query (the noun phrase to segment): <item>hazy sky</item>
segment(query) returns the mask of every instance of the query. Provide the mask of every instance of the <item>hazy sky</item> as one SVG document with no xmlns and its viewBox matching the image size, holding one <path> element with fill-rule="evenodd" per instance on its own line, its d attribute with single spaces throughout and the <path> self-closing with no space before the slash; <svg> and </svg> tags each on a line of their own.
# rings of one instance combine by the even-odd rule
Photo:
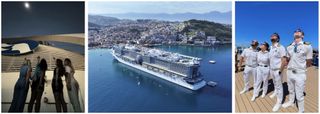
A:
<svg viewBox="0 0 320 114">
<path fill-rule="evenodd" d="M 99 2 L 95 1 L 97 2 L 89 2 L 88 5 L 89 14 L 107 14 L 128 13 L 133 13 L 131 12 L 138 13 L 170 13 L 168 14 L 177 13 L 184 13 L 188 12 L 197 13 L 205 13 L 213 11 L 226 12 L 231 11 L 231 6 L 232 8 L 231 2 L 205 2 L 207 1 L 191 2 L 186 1 L 184 2 L 175 2 L 171 1 L 155 2 L 157 1 L 151 2 L 153 1 L 147 2 L 141 2 L 143 1 L 137 2 L 138 1 L 132 2 L 121 1 L 119 2 Z"/>
<path fill-rule="evenodd" d="M 270 43 L 270 35 L 275 32 L 279 33 L 281 38 L 280 42 L 285 46 L 286 46 L 293 42 L 293 33 L 295 29 L 301 28 L 305 32 L 305 36 L 304 41 L 312 42 L 310 43 L 314 48 L 318 48 L 318 37 L 319 39 L 318 30 L 318 2 L 236 2 L 235 16 L 236 32 L 236 46 L 249 46 L 251 40 L 255 39 L 261 42 L 266 41 Z"/>
<path fill-rule="evenodd" d="M 80 33 L 84 33 L 84 24 L 85 24 L 84 20 L 85 16 L 84 11 L 84 2 L 29 2 L 26 5 L 25 2 L 2 2 L 2 37 L 16 37 L 35 36 L 40 35 L 59 34 Z"/>
</svg>

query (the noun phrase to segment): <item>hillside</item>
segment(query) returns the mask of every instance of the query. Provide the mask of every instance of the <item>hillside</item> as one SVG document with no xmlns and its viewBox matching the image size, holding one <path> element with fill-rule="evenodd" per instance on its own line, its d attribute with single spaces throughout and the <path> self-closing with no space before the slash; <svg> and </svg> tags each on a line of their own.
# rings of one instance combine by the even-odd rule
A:
<svg viewBox="0 0 320 114">
<path fill-rule="evenodd" d="M 210 22 L 211 21 L 197 20 L 193 19 L 191 20 L 182 22 L 187 26 L 181 31 L 184 33 L 192 32 L 189 30 L 204 31 L 206 34 L 206 36 L 216 36 L 218 38 L 231 38 L 232 36 L 232 34 L 230 26 L 221 24 L 220 23 Z"/>
<path fill-rule="evenodd" d="M 91 22 L 91 26 L 93 24 L 103 26 L 114 24 L 115 24 L 121 21 L 120 19 L 112 17 L 109 17 L 97 15 L 89 15 L 88 17 L 89 25 L 89 27 Z"/>
</svg>

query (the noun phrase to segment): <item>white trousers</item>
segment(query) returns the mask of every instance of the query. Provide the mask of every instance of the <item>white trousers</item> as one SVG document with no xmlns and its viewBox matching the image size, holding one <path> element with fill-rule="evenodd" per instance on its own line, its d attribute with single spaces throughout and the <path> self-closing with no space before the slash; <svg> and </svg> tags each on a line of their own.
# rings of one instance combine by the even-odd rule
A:
<svg viewBox="0 0 320 114">
<path fill-rule="evenodd" d="M 306 78 L 306 74 L 305 71 L 301 71 L 294 73 L 293 74 L 292 70 L 288 70 L 287 73 L 287 79 L 289 94 L 289 102 L 294 102 L 295 97 L 296 97 L 298 105 L 299 112 L 304 112 L 304 91 Z"/>
<path fill-rule="evenodd" d="M 254 86 L 253 97 L 257 97 L 259 95 L 259 91 L 262 83 L 263 81 L 263 94 L 266 94 L 268 89 L 268 79 L 270 72 L 269 67 L 258 66 L 257 69 L 257 74 L 255 78 L 254 79 Z"/>
<path fill-rule="evenodd" d="M 250 76 L 256 77 L 256 67 L 252 67 L 246 66 L 245 67 L 243 74 L 244 78 L 243 76 L 244 80 L 244 89 L 242 90 L 249 90 L 250 86 L 249 84 L 250 78 Z"/>
<path fill-rule="evenodd" d="M 283 97 L 283 88 L 282 81 L 282 77 L 279 73 L 280 70 L 270 70 L 270 75 L 272 76 L 274 85 L 274 92 L 276 93 L 277 99 L 277 104 L 280 103 L 282 103 Z"/>
</svg>

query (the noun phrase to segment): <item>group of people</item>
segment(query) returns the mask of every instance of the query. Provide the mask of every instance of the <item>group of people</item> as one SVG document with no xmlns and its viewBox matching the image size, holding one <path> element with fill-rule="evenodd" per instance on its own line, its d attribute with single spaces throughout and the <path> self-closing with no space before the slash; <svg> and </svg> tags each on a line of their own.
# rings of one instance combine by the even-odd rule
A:
<svg viewBox="0 0 320 114">
<path fill-rule="evenodd" d="M 20 68 L 20 72 L 19 77 L 14 87 L 13 99 L 10 107 L 8 112 L 23 112 L 26 100 L 28 94 L 29 86 L 31 86 L 31 95 L 30 100 L 28 106 L 28 112 L 32 112 L 34 107 L 35 112 L 40 112 L 41 101 L 45 86 L 46 79 L 45 78 L 48 67 L 46 59 L 42 58 L 40 61 L 40 57 L 37 57 L 37 64 L 32 75 L 31 61 L 25 58 L 24 62 Z M 65 58 L 64 62 L 60 59 L 55 59 L 56 63 L 56 66 L 54 70 L 52 81 L 52 90 L 54 95 L 56 110 L 58 112 L 67 112 L 67 105 L 64 99 L 63 90 L 63 86 L 62 77 L 65 76 L 65 80 L 69 98 L 75 112 L 82 112 L 79 99 L 79 85 L 74 76 L 75 70 L 69 58 Z"/>
<path fill-rule="evenodd" d="M 312 46 L 307 42 L 303 42 L 304 36 L 304 32 L 300 29 L 295 30 L 293 35 L 294 39 L 290 45 L 285 48 L 284 46 L 280 44 L 280 35 L 277 33 L 273 33 L 270 38 L 272 43 L 270 47 L 267 42 L 262 43 L 259 47 L 258 41 L 252 40 L 251 47 L 244 50 L 241 55 L 239 66 L 242 66 L 242 63 L 245 62 L 245 67 L 243 72 L 244 82 L 244 87 L 240 94 L 243 94 L 249 91 L 249 82 L 250 76 L 254 76 L 253 95 L 251 101 L 255 101 L 259 94 L 261 85 L 263 82 L 262 89 L 262 93 L 261 97 L 263 98 L 267 95 L 269 75 L 273 80 L 274 87 L 274 91 L 270 98 L 277 96 L 277 100 L 272 110 L 274 112 L 278 111 L 281 107 L 286 108 L 290 106 L 294 106 L 295 97 L 297 100 L 298 108 L 299 112 L 304 112 L 304 92 L 306 77 L 306 71 L 307 67 L 311 66 L 312 58 Z M 282 76 L 284 68 L 287 68 L 287 82 L 289 94 L 289 98 L 287 102 L 283 104 L 282 103 L 284 96 L 284 92 L 282 82 Z"/>
</svg>

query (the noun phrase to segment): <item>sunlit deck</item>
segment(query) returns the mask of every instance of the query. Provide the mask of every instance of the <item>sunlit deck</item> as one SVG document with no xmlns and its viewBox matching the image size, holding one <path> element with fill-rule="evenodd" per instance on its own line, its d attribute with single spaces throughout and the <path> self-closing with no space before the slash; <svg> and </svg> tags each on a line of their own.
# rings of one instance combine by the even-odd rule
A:
<svg viewBox="0 0 320 114">
<path fill-rule="evenodd" d="M 276 97 L 272 98 L 268 97 L 273 93 L 274 86 L 273 88 L 273 84 L 269 84 L 269 87 L 266 98 L 261 98 L 259 97 L 253 102 L 250 101 L 252 97 L 253 93 L 253 89 L 251 88 L 250 91 L 244 94 L 240 95 L 239 93 L 243 88 L 244 85 L 243 80 L 242 72 L 238 72 L 235 76 L 235 83 L 236 81 L 235 89 L 235 112 L 272 112 L 272 108 L 275 104 L 276 100 Z M 305 112 L 318 112 L 318 78 L 318 69 L 314 67 L 309 67 L 311 68 L 308 68 L 306 85 L 305 90 Z M 284 71 L 283 82 L 285 101 L 286 102 L 288 98 L 288 91 L 286 81 L 286 71 Z M 282 108 L 277 112 L 297 112 L 298 110 L 297 106 L 293 107 L 286 108 Z M 253 78 L 254 77 L 250 78 L 250 84 L 252 88 L 253 81 Z M 268 83 L 272 82 L 271 78 Z M 259 95 L 261 95 L 261 91 Z"/>
</svg>

